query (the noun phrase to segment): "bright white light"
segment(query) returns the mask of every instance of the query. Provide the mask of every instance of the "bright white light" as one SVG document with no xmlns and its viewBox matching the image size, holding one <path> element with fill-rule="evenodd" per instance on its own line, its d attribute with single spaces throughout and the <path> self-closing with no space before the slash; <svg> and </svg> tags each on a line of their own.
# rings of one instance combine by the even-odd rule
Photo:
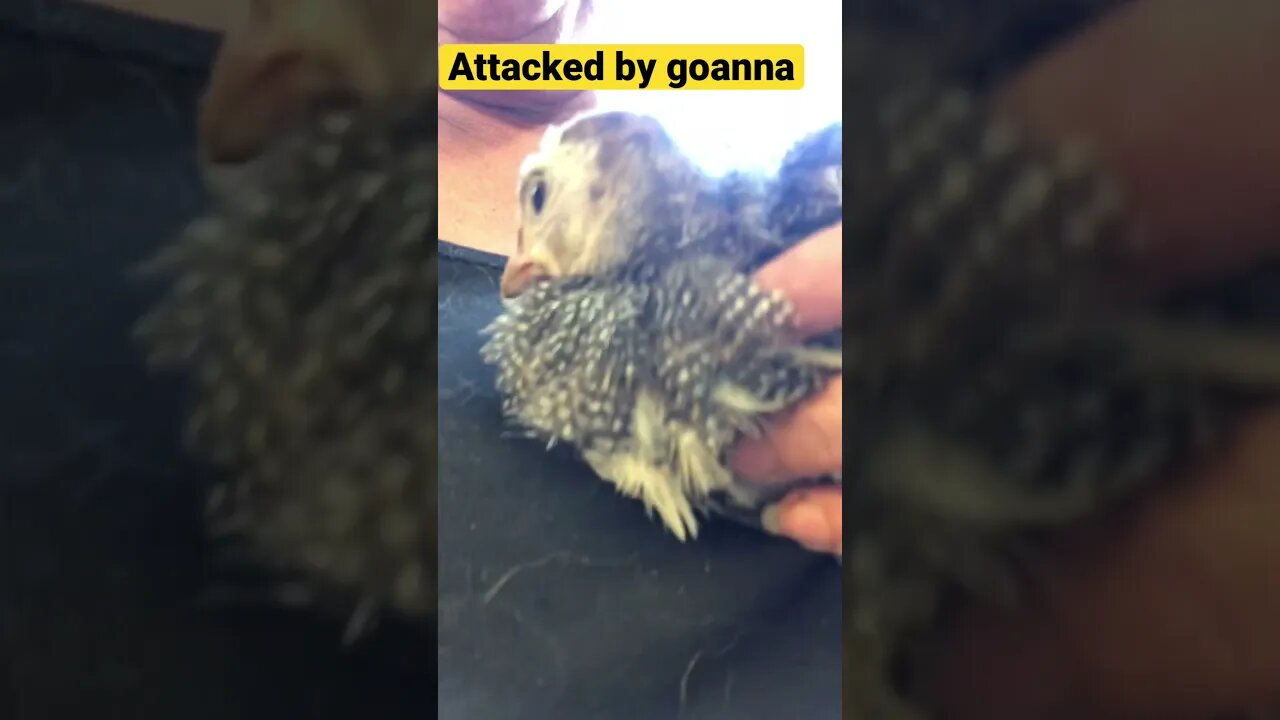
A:
<svg viewBox="0 0 1280 720">
<path fill-rule="evenodd" d="M 777 163 L 790 145 L 805 133 L 840 119 L 842 91 L 842 9 L 836 0 L 790 0 L 784 3 L 731 0 L 650 0 L 644 4 L 619 0 L 598 0 L 589 32 L 576 42 L 663 44 L 760 43 L 799 43 L 805 46 L 805 88 L 797 91 L 729 91 L 713 90 L 603 91 L 599 94 L 602 107 L 648 113 L 661 119 L 685 150 L 712 174 L 738 168 L 768 169 Z"/>
</svg>

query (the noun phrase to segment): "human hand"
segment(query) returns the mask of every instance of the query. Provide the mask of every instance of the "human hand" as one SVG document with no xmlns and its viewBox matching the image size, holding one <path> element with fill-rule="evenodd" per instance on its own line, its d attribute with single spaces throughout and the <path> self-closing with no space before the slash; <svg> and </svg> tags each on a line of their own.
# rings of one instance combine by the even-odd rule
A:
<svg viewBox="0 0 1280 720">
<path fill-rule="evenodd" d="M 960 624 L 938 668 L 937 687 L 948 718 L 1166 718 L 1207 719 L 1280 704 L 1280 443 L 1280 409 L 1261 411 L 1221 455 L 1186 471 L 1187 476 L 1114 525 L 1064 538 L 1056 550 L 1044 598 L 1016 616 L 976 613 Z M 1036 64 L 1012 82 L 1003 97 L 1006 108 L 1047 139 L 1081 132 L 1096 140 L 1103 157 L 1129 184 L 1151 256 L 1144 273 L 1159 281 L 1205 274 L 1280 251 L 1280 142 L 1280 94 L 1273 81 L 1280 68 L 1280 6 L 1270 0 L 1241 0 L 1225 5 L 1188 0 L 1136 1 Z"/>
<path fill-rule="evenodd" d="M 780 482 L 818 475 L 840 473 L 842 462 L 842 377 L 838 376 L 819 392 L 794 409 L 770 421 L 763 438 L 746 440 L 737 447 L 731 462 L 737 472 L 747 480 L 765 483 Z M 794 304 L 800 331 L 813 336 L 842 326 L 842 223 L 813 235 L 757 272 L 756 282 L 761 287 L 782 292 Z M 838 485 L 794 491 L 764 513 L 765 528 L 816 551 L 840 554 L 842 545 L 842 491 Z"/>
</svg>

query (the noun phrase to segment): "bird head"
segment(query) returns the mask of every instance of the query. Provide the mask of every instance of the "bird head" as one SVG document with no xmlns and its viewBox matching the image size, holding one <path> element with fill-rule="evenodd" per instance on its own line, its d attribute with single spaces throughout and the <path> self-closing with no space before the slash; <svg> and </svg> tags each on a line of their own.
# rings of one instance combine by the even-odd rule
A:
<svg viewBox="0 0 1280 720">
<path fill-rule="evenodd" d="M 517 191 L 519 225 L 516 254 L 508 261 L 501 283 L 502 296 L 509 298 L 519 295 L 537 281 L 564 277 L 602 274 L 623 266 L 664 218 L 671 218 L 672 203 L 684 199 L 674 188 L 696 171 L 677 149 L 671 137 L 655 118 L 632 113 L 612 111 L 581 115 L 565 125 L 548 129 L 538 151 L 526 158 L 522 166 Z"/>
</svg>

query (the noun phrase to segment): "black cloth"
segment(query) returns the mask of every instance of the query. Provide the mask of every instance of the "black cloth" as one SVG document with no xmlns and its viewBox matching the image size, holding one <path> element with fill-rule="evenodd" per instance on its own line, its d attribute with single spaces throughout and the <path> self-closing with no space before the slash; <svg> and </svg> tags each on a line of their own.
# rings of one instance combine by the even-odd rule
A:
<svg viewBox="0 0 1280 720">
<path fill-rule="evenodd" d="M 160 61 L 144 49 L 208 45 L 208 38 L 172 31 L 148 44 L 141 34 L 134 52 L 105 52 L 85 44 L 97 27 L 90 12 L 49 38 L 34 19 L 17 27 L 0 24 L 0 718 L 7 720 L 199 720 L 427 718 L 435 707 L 434 669 L 427 640 L 404 648 L 411 636 L 388 627 L 364 645 L 345 650 L 341 647 L 342 619 L 297 612 L 260 609 L 215 610 L 197 602 L 218 577 L 201 525 L 202 470 L 185 459 L 178 440 L 183 396 L 176 381 L 147 373 L 129 329 L 155 292 L 130 276 L 129 269 L 172 237 L 180 224 L 198 212 L 202 202 L 194 154 L 194 110 L 205 69 Z M 156 24 L 112 18 L 109 46 L 118 48 L 136 32 L 156 32 Z M 41 2 L 39 6 L 52 15 L 62 4 Z"/>
<path fill-rule="evenodd" d="M 835 561 L 804 552 L 794 545 L 731 523 L 707 523 L 696 541 L 682 545 L 644 513 L 642 504 L 618 494 L 568 451 L 546 451 L 544 444 L 521 438 L 503 423 L 493 385 L 493 370 L 480 362 L 481 331 L 499 312 L 500 258 L 441 243 L 439 301 L 440 563 L 439 673 L 441 718 L 448 720 L 650 720 L 676 718 L 691 720 L 834 720 L 840 717 L 840 574 Z"/>
</svg>

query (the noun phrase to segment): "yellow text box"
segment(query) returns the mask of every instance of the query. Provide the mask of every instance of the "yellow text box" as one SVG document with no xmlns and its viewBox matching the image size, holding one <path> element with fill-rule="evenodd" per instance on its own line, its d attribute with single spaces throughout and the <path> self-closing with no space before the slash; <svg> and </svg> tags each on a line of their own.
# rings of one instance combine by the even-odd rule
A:
<svg viewBox="0 0 1280 720">
<path fill-rule="evenodd" d="M 804 47 L 799 44 L 726 45 L 687 45 L 483 44 L 448 44 L 439 46 L 440 88 L 448 90 L 627 90 L 726 89 L 796 90 L 804 87 Z"/>
</svg>

